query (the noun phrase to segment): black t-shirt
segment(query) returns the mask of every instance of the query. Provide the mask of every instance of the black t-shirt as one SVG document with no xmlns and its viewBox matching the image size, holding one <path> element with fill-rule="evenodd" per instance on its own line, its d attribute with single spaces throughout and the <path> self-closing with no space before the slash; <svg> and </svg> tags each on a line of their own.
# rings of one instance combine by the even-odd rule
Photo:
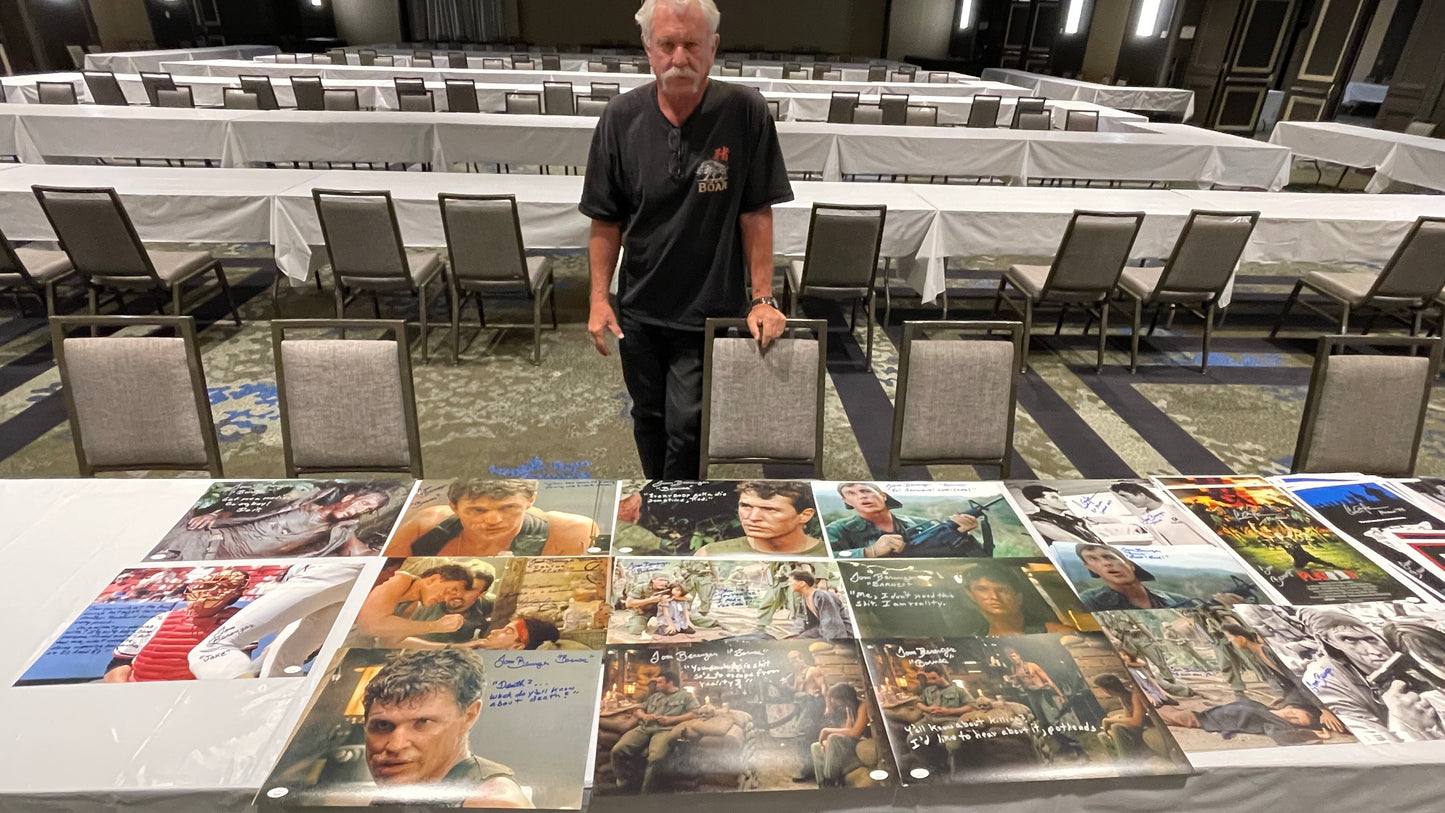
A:
<svg viewBox="0 0 1445 813">
<path fill-rule="evenodd" d="M 677 328 L 701 329 L 707 317 L 742 317 L 747 304 L 746 267 L 738 215 L 793 198 L 776 132 L 761 94 L 747 86 L 709 80 L 701 104 L 680 127 L 673 127 L 659 108 L 654 81 L 614 98 L 604 109 L 592 141 L 580 211 L 592 219 L 623 224 L 625 257 L 619 286 L 620 312 L 637 321 Z"/>
</svg>

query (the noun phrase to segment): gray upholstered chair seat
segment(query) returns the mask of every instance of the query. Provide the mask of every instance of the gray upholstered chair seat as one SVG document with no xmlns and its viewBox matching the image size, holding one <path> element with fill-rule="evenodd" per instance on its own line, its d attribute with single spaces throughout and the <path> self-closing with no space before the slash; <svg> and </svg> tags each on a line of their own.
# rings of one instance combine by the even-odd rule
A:
<svg viewBox="0 0 1445 813">
<path fill-rule="evenodd" d="M 181 252 L 149 251 L 150 258 L 157 275 L 165 286 L 172 287 L 184 282 L 210 267 L 214 262 L 214 258 L 207 252 Z M 148 289 L 153 287 L 153 281 L 146 275 L 116 275 L 94 274 L 91 279 L 104 286 L 124 288 Z"/>
<path fill-rule="evenodd" d="M 1011 265 L 1005 275 L 1008 280 L 1032 299 L 1038 299 L 1051 268 L 1047 265 Z"/>
<path fill-rule="evenodd" d="M 493 280 L 464 277 L 458 277 L 457 284 L 461 290 L 469 292 L 498 294 L 513 293 L 526 294 L 528 289 L 520 279 L 503 279 Z M 551 258 L 543 256 L 525 257 L 525 265 L 531 290 L 535 291 L 547 283 L 552 275 L 553 269 Z"/>
<path fill-rule="evenodd" d="M 825 298 L 837 298 L 842 299 L 864 297 L 870 289 L 866 286 L 844 287 L 829 285 L 823 285 L 816 283 L 809 286 L 807 295 Z M 801 290 L 804 264 L 804 260 L 792 260 L 786 269 L 786 273 L 792 290 Z"/>
<path fill-rule="evenodd" d="M 410 277 L 410 281 L 394 277 L 383 277 L 342 275 L 342 281 L 348 285 L 358 285 L 369 290 L 384 291 L 408 291 L 431 283 L 438 275 L 442 267 L 440 256 L 432 250 L 420 249 L 408 249 L 406 253 L 406 260 Z"/>
<path fill-rule="evenodd" d="M 28 248 L 17 248 L 15 253 L 33 279 L 41 283 L 56 281 L 70 274 L 73 270 L 70 260 L 63 252 Z M 13 276 L 19 278 L 18 274 L 12 275 L 0 275 L 0 280 Z"/>
<path fill-rule="evenodd" d="M 1311 271 L 1302 278 L 1304 285 L 1356 307 L 1364 302 L 1379 276 L 1374 272 L 1363 270 L 1350 270 L 1346 271 Z M 1415 303 L 1420 301 L 1401 297 L 1390 297 L 1378 296 L 1374 298 L 1377 303 L 1403 305 Z"/>
<path fill-rule="evenodd" d="M 1165 267 L 1141 267 L 1131 266 L 1124 269 L 1119 280 L 1119 287 L 1128 293 L 1142 300 L 1169 303 L 1187 303 L 1206 302 L 1215 295 L 1213 291 L 1166 291 L 1156 297 L 1154 294 Z"/>
</svg>

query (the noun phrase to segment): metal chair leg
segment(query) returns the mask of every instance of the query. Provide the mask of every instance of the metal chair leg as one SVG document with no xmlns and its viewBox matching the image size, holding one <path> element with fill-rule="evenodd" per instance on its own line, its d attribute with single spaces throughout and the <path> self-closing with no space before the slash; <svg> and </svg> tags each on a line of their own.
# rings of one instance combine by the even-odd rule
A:
<svg viewBox="0 0 1445 813">
<path fill-rule="evenodd" d="M 867 334 L 864 363 L 864 367 L 865 371 L 872 372 L 871 362 L 875 325 L 875 305 L 873 297 L 869 296 L 867 299 L 867 306 L 865 316 L 868 320 L 867 325 Z"/>
<path fill-rule="evenodd" d="M 419 321 L 420 337 L 422 348 L 422 358 L 423 364 L 429 363 L 428 321 L 428 315 L 430 298 L 428 296 L 428 283 L 423 283 L 419 290 Z"/>
<path fill-rule="evenodd" d="M 533 366 L 540 366 L 541 313 L 542 301 L 540 297 L 534 297 L 533 340 Z"/>
<path fill-rule="evenodd" d="M 1023 337 L 1023 362 L 1021 366 L 1021 373 L 1027 373 L 1028 369 L 1028 358 L 1030 347 L 1031 332 L 1033 319 L 1033 302 L 1032 298 L 1026 295 L 1024 302 Z"/>
<path fill-rule="evenodd" d="M 1283 310 L 1269 333 L 1269 338 L 1274 339 L 1282 326 L 1288 314 L 1297 300 L 1303 287 L 1303 282 L 1299 280 L 1294 287 L 1286 302 Z"/>
<path fill-rule="evenodd" d="M 1065 303 L 1061 305 L 1061 306 L 1054 334 L 1056 336 L 1060 335 L 1064 321 L 1069 309 L 1069 305 Z M 1085 332 L 1089 329 L 1086 323 Z"/>
<path fill-rule="evenodd" d="M 1347 303 L 1343 305 L 1341 320 L 1340 333 L 1343 335 L 1348 334 L 1349 330 L 1350 311 L 1351 311 L 1350 305 Z"/>
<path fill-rule="evenodd" d="M 451 320 L 452 342 L 452 363 L 454 367 L 459 364 L 460 335 L 460 315 L 459 294 L 452 285 L 448 285 L 449 294 L 448 298 Z"/>
<path fill-rule="evenodd" d="M 1008 282 L 1007 277 L 1001 278 L 992 309 L 992 316 L 997 317 L 999 313 L 1003 297 L 1003 293 Z"/>
<path fill-rule="evenodd" d="M 232 313 L 234 322 L 237 327 L 241 326 L 241 320 L 236 302 L 225 276 L 224 271 L 220 263 L 216 261 L 215 269 L 218 282 Z M 177 295 L 179 294 L 179 287 L 176 287 Z"/>
<path fill-rule="evenodd" d="M 1102 301 L 1100 309 L 1100 321 L 1099 325 L 1100 329 L 1098 347 L 1098 352 L 1096 366 L 1096 373 L 1102 373 L 1103 360 L 1107 338 L 1108 316 L 1110 304 L 1107 298 Z"/>
<path fill-rule="evenodd" d="M 1131 353 L 1130 370 L 1131 374 L 1137 373 L 1137 369 L 1143 302 L 1141 298 L 1135 298 L 1133 304 L 1131 338 Z"/>
<path fill-rule="evenodd" d="M 1203 333 L 1203 342 L 1201 368 L 1201 374 L 1206 374 L 1208 370 L 1209 358 L 1211 344 L 1213 325 L 1216 308 L 1216 304 L 1211 301 L 1206 309 Z"/>
</svg>

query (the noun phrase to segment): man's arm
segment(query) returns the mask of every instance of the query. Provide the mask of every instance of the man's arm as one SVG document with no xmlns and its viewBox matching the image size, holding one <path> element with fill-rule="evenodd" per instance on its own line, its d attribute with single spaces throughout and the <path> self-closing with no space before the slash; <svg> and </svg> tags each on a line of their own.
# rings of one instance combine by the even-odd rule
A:
<svg viewBox="0 0 1445 813">
<path fill-rule="evenodd" d="M 514 808 L 531 809 L 535 806 L 516 781 L 510 777 L 500 776 L 488 780 L 477 786 L 472 795 L 465 800 L 462 806 L 466 808 Z"/>
<path fill-rule="evenodd" d="M 589 239 L 590 291 L 590 311 L 588 327 L 589 334 L 598 352 L 605 356 L 610 355 L 606 342 L 606 334 L 610 333 L 620 340 L 623 335 L 610 301 L 610 287 L 621 247 L 622 225 L 593 219 Z"/>
<path fill-rule="evenodd" d="M 412 576 L 397 573 L 369 593 L 358 614 L 356 625 L 361 633 L 380 638 L 397 638 L 443 632 L 452 632 L 460 628 L 464 620 L 462 616 L 455 614 L 445 615 L 433 621 L 414 621 L 394 616 L 393 610 L 406 594 L 412 582 Z"/>
<path fill-rule="evenodd" d="M 545 512 L 548 519 L 548 538 L 543 551 L 543 555 L 554 556 L 576 556 L 583 555 L 599 531 L 598 526 L 588 517 L 562 512 Z"/>
<path fill-rule="evenodd" d="M 771 206 L 765 206 L 758 209 L 740 214 L 739 218 L 744 253 L 748 267 L 754 297 L 771 296 L 774 272 L 773 263 L 773 219 Z M 787 319 L 781 311 L 765 304 L 760 304 L 751 308 L 747 316 L 748 327 L 753 337 L 765 347 L 781 335 Z M 596 280 L 594 269 L 594 297 Z"/>
</svg>

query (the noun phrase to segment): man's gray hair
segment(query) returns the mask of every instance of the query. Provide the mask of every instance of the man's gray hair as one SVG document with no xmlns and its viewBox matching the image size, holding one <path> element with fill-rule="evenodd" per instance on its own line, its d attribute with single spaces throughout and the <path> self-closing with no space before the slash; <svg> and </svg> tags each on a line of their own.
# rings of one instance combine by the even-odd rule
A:
<svg viewBox="0 0 1445 813">
<path fill-rule="evenodd" d="M 713 0 L 644 0 L 639 11 L 635 14 L 635 19 L 641 30 L 642 38 L 645 43 L 651 41 L 653 14 L 658 3 L 670 3 L 679 10 L 683 7 L 694 4 L 700 7 L 707 22 L 710 33 L 716 34 L 719 28 L 721 14 Z"/>
<path fill-rule="evenodd" d="M 448 650 L 403 650 L 391 654 L 382 667 L 368 684 L 363 695 L 363 706 L 367 715 L 374 704 L 391 705 L 413 701 L 435 692 L 449 692 L 463 711 L 473 702 L 480 700 L 486 685 L 481 662 L 473 653 Z"/>
</svg>

